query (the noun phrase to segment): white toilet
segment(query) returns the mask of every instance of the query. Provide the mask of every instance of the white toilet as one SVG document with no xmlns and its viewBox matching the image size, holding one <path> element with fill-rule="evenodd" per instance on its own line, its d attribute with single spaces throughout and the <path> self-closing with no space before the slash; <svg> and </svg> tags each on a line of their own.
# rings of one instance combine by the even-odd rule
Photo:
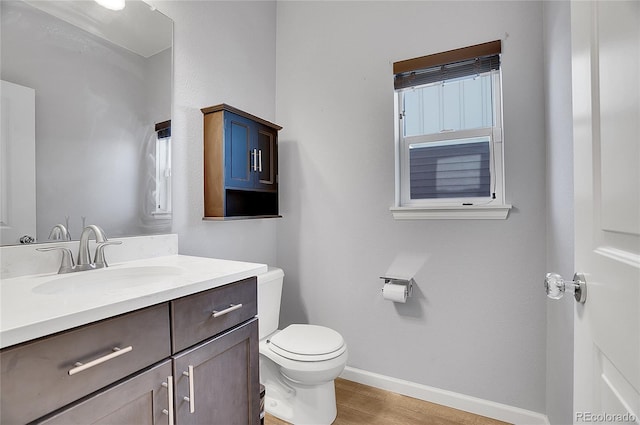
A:
<svg viewBox="0 0 640 425">
<path fill-rule="evenodd" d="M 265 411 L 283 420 L 298 425 L 328 425 L 334 421 L 337 413 L 335 395 L 334 381 L 344 369 L 348 355 L 346 345 L 341 335 L 332 329 L 320 326 L 301 324 L 290 325 L 282 330 L 278 330 L 280 307 L 284 273 L 281 269 L 270 267 L 267 273 L 258 276 L 258 297 L 260 381 L 266 388 Z"/>
</svg>

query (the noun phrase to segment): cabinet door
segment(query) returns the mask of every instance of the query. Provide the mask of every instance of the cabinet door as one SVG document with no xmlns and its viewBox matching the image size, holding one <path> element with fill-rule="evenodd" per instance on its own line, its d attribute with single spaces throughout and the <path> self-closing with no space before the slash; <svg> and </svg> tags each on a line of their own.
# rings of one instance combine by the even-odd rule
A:
<svg viewBox="0 0 640 425">
<path fill-rule="evenodd" d="M 169 394 L 168 387 L 163 386 L 167 381 L 172 372 L 170 359 L 142 373 L 106 389 L 47 418 L 36 422 L 40 424 L 52 425 L 56 424 L 67 425 L 82 425 L 127 424 L 146 425 L 169 424 L 169 418 Z"/>
<path fill-rule="evenodd" d="M 258 151 L 257 178 L 254 188 L 262 190 L 273 191 L 277 191 L 277 132 L 269 127 L 260 125 L 257 129 L 257 147 Z"/>
<path fill-rule="evenodd" d="M 252 141 L 255 125 L 251 120 L 229 112 L 224 112 L 224 123 L 225 175 L 225 187 L 230 188 L 250 189 L 253 185 L 254 152 L 253 149 L 254 142 Z"/>
<path fill-rule="evenodd" d="M 215 425 L 257 425 L 259 421 L 259 380 L 258 357 L 258 331 L 257 320 L 255 318 L 245 324 L 211 339 L 174 357 L 174 364 L 176 411 L 176 425 L 202 424 Z"/>
</svg>

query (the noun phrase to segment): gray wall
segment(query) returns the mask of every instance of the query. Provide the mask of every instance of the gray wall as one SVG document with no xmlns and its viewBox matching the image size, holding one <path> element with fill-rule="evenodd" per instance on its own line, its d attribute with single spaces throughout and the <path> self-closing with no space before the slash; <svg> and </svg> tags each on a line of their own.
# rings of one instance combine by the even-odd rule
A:
<svg viewBox="0 0 640 425">
<path fill-rule="evenodd" d="M 270 1 L 240 2 L 210 1 L 161 1 L 156 3 L 158 9 L 174 20 L 174 94 L 172 124 L 173 173 L 173 230 L 179 234 L 179 253 L 276 264 L 276 219 L 265 219 L 221 222 L 203 221 L 203 122 L 201 108 L 222 103 L 226 103 L 268 120 L 275 121 L 275 48 L 276 4 Z"/>
<path fill-rule="evenodd" d="M 332 327 L 344 335 L 350 350 L 349 366 L 540 412 L 545 412 L 546 342 L 545 299 L 541 283 L 546 267 L 545 247 L 546 207 L 542 11 L 541 2 L 460 2 L 277 2 L 277 122 L 284 126 L 280 140 L 280 182 L 283 219 L 278 222 L 278 264 L 286 271 L 281 323 L 308 322 Z M 394 199 L 393 102 L 392 62 L 497 39 L 503 39 L 503 79 L 506 185 L 506 199 L 515 206 L 506 221 L 394 221 L 389 211 Z M 417 294 L 404 306 L 382 300 L 380 278 L 389 268 L 415 275 Z"/>
<path fill-rule="evenodd" d="M 547 270 L 559 273 L 566 278 L 571 278 L 574 272 L 573 171 L 572 101 L 571 78 L 570 3 L 566 1 L 543 2 L 544 27 L 545 65 L 545 110 L 547 142 L 547 247 Z M 573 307 L 575 302 L 570 295 L 558 301 L 547 300 L 547 370 L 546 409 L 551 424 L 572 424 L 573 364 Z"/>
</svg>

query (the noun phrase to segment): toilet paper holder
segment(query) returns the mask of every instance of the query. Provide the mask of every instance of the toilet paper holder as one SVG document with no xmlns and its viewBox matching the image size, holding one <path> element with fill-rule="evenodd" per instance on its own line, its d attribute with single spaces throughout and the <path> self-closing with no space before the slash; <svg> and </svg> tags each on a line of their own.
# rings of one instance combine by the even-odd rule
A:
<svg viewBox="0 0 640 425">
<path fill-rule="evenodd" d="M 380 279 L 383 279 L 385 284 L 392 283 L 390 284 L 402 285 L 406 286 L 405 291 L 408 297 L 412 296 L 413 285 L 415 282 L 413 278 L 408 279 L 399 277 L 381 276 Z"/>
</svg>

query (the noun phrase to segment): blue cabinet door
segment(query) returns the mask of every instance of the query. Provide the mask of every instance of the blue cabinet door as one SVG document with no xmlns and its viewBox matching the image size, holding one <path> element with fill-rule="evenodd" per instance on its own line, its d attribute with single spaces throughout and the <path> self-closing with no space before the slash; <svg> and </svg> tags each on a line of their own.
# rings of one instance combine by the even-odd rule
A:
<svg viewBox="0 0 640 425">
<path fill-rule="evenodd" d="M 253 122 L 245 118 L 229 112 L 225 112 L 224 121 L 225 176 L 225 187 L 230 188 L 248 189 L 253 186 L 253 173 L 252 169 L 253 165 L 252 157 L 253 133 Z"/>
</svg>

